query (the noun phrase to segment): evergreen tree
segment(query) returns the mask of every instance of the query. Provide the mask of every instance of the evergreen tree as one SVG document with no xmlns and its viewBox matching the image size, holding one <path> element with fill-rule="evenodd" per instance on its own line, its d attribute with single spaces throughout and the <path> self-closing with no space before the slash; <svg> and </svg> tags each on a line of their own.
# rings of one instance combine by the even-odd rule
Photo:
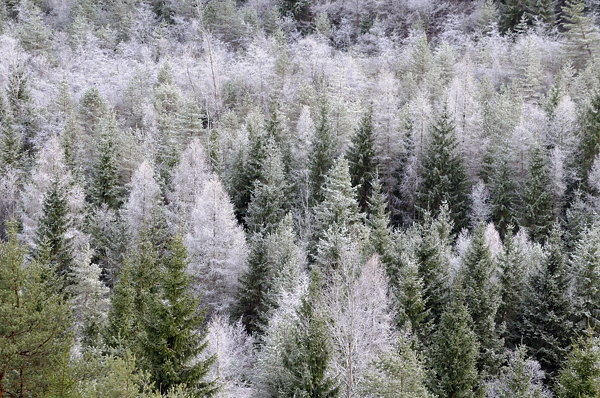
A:
<svg viewBox="0 0 600 398">
<path fill-rule="evenodd" d="M 390 216 L 387 210 L 387 200 L 386 196 L 382 191 L 382 186 L 377 175 L 373 182 L 371 195 L 368 201 L 368 206 L 369 211 L 366 222 L 370 230 L 370 234 L 371 244 L 375 252 L 381 256 L 381 260 L 386 264 L 392 263 L 393 252 L 392 231 L 390 227 Z"/>
<path fill-rule="evenodd" d="M 509 228 L 504 241 L 504 250 L 501 254 L 498 260 L 500 272 L 500 290 L 501 300 L 496 319 L 501 328 L 504 328 L 505 341 L 510 348 L 516 347 L 520 339 L 517 323 L 524 308 L 525 298 L 528 293 L 527 264 L 527 260 L 523 245 L 519 241 L 519 236 L 513 235 L 512 228 Z"/>
<path fill-rule="evenodd" d="M 550 231 L 553 219 L 553 204 L 551 192 L 549 192 L 550 182 L 548 175 L 545 155 L 542 148 L 538 145 L 532 151 L 529 163 L 529 175 L 525 185 L 522 201 L 521 220 L 521 225 L 527 229 L 534 241 L 539 242 L 544 242 L 548 236 Z"/>
<path fill-rule="evenodd" d="M 586 61 L 592 59 L 598 54 L 600 43 L 600 33 L 595 25 L 592 17 L 585 14 L 585 4 L 583 0 L 567 0 L 562 10 L 563 18 L 563 28 L 565 29 L 566 43 L 570 54 L 579 65 L 584 65 Z"/>
<path fill-rule="evenodd" d="M 422 163 L 423 175 L 423 181 L 419 194 L 419 207 L 424 210 L 428 210 L 437 216 L 443 203 L 447 203 L 455 231 L 459 231 L 467 225 L 468 197 L 468 184 L 464 160 L 458 148 L 458 143 L 455 133 L 455 126 L 446 107 L 432 130 L 432 140 L 426 152 Z"/>
<path fill-rule="evenodd" d="M 590 104 L 588 108 L 584 110 L 581 122 L 581 128 L 579 145 L 575 162 L 575 166 L 578 171 L 578 176 L 583 189 L 586 192 L 590 190 L 588 186 L 588 176 L 591 170 L 597 155 L 600 153 L 600 92 L 596 92 L 593 96 Z"/>
<path fill-rule="evenodd" d="M 246 224 L 249 231 L 263 234 L 272 231 L 275 227 L 285 215 L 288 190 L 288 187 L 286 182 L 281 154 L 274 141 L 269 139 L 265 149 L 267 154 L 262 165 L 259 176 L 254 182 L 251 200 L 248 206 L 246 218 Z"/>
<path fill-rule="evenodd" d="M 322 98 L 319 107 L 319 116 L 317 123 L 314 137 L 309 154 L 311 190 L 311 203 L 314 205 L 319 203 L 324 198 L 324 193 L 322 190 L 326 180 L 326 176 L 332 167 L 336 152 L 336 147 L 334 139 L 329 123 L 329 106 L 325 98 Z"/>
<path fill-rule="evenodd" d="M 600 223 L 596 221 L 592 226 L 584 230 L 580 239 L 576 245 L 571 260 L 570 268 L 572 273 L 574 290 L 575 311 L 580 330 L 586 327 L 600 328 Z"/>
<path fill-rule="evenodd" d="M 21 141 L 17 131 L 14 129 L 11 112 L 4 102 L 4 98 L 0 93 L 0 170 L 5 171 L 10 167 L 17 168 L 20 166 L 21 154 Z"/>
<path fill-rule="evenodd" d="M 91 194 L 93 203 L 97 205 L 106 204 L 109 208 L 116 209 L 120 203 L 120 194 L 119 175 L 117 155 L 118 155 L 114 136 L 110 130 L 102 132 L 98 146 L 98 160 L 95 168 L 96 174 L 92 184 Z"/>
<path fill-rule="evenodd" d="M 501 160 L 496 163 L 490 178 L 490 189 L 491 219 L 500 234 L 501 237 L 505 237 L 507 233 L 507 229 L 516 223 L 515 210 L 515 205 L 516 199 L 514 194 L 516 190 L 513 183 L 513 180 L 508 163 L 504 160 Z"/>
<path fill-rule="evenodd" d="M 351 146 L 347 154 L 347 158 L 349 163 L 352 185 L 357 189 L 357 198 L 361 211 L 366 212 L 368 203 L 373 187 L 373 179 L 374 181 L 377 166 L 375 156 L 375 146 L 373 128 L 373 111 L 371 104 L 363 116 L 352 140 Z"/>
<path fill-rule="evenodd" d="M 295 326 L 296 332 L 284 347 L 283 364 L 290 377 L 289 382 L 283 386 L 280 392 L 285 396 L 311 397 L 318 398 L 334 398 L 339 396 L 339 389 L 335 384 L 335 380 L 328 375 L 328 366 L 330 359 L 330 344 L 327 333 L 326 321 L 316 308 L 319 301 L 320 291 L 322 282 L 318 273 L 313 270 L 309 289 L 302 301 Z"/>
<path fill-rule="evenodd" d="M 519 328 L 522 342 L 529 347 L 534 358 L 539 361 L 545 371 L 551 374 L 558 370 L 566 354 L 573 327 L 571 321 L 572 307 L 566 295 L 568 283 L 564 252 L 558 226 L 554 226 L 546 250 L 547 252 L 541 268 L 532 278 L 530 290 L 519 324 Z"/>
<path fill-rule="evenodd" d="M 53 388 L 53 384 L 59 379 L 57 373 L 62 370 L 61 364 L 64 358 L 68 357 L 72 339 L 69 331 L 71 323 L 69 304 L 60 291 L 63 282 L 56 278 L 50 264 L 35 262 L 25 264 L 26 249 L 18 243 L 17 226 L 14 222 L 7 226 L 8 240 L 0 244 L 0 396 L 12 397 L 47 396 Z"/>
<path fill-rule="evenodd" d="M 107 346 L 123 356 L 128 351 L 133 352 L 138 340 L 139 329 L 135 299 L 136 295 L 133 278 L 133 265 L 128 258 L 123 265 L 120 273 L 118 281 L 115 285 L 111 298 L 110 307 L 107 318 L 106 326 L 102 332 L 104 341 Z"/>
<path fill-rule="evenodd" d="M 144 334 L 143 345 L 143 353 L 140 359 L 142 368 L 148 371 L 157 388 L 164 393 L 181 386 L 195 395 L 204 396 L 210 395 L 216 390 L 214 382 L 206 380 L 206 376 L 214 360 L 213 356 L 198 361 L 198 357 L 206 350 L 205 333 L 198 333 L 204 322 L 204 313 L 199 310 L 200 304 L 191 291 L 190 279 L 186 272 L 187 255 L 181 236 L 175 236 L 171 241 L 167 250 L 161 261 L 164 268 L 161 276 L 159 292 L 149 304 L 148 312 L 143 319 Z"/>
<path fill-rule="evenodd" d="M 524 17 L 527 17 L 526 10 L 527 12 L 530 0 L 506 0 L 502 2 L 501 11 L 501 25 L 504 31 L 512 30 L 517 27 Z"/>
<path fill-rule="evenodd" d="M 54 267 L 57 276 L 62 277 L 65 284 L 72 270 L 73 256 L 72 239 L 68 233 L 72 223 L 69 212 L 65 189 L 56 177 L 51 182 L 50 186 L 44 197 L 42 213 L 38 226 L 36 242 L 38 247 L 36 257 L 41 261 L 46 261 Z"/>
<path fill-rule="evenodd" d="M 558 398 L 594 398 L 600 396 L 600 338 L 594 335 L 594 330 L 588 329 L 585 335 L 578 337 L 574 342 L 564 367 L 559 374 L 556 390 Z"/>
<path fill-rule="evenodd" d="M 79 106 L 79 112 L 82 125 L 86 134 L 90 137 L 95 131 L 100 121 L 108 112 L 108 107 L 104 99 L 96 87 L 92 87 L 86 90 L 81 98 Z"/>
<path fill-rule="evenodd" d="M 479 347 L 477 335 L 472 329 L 472 320 L 461 296 L 461 292 L 458 290 L 442 314 L 439 327 L 434 336 L 434 347 L 431 355 L 434 391 L 440 396 L 455 398 L 462 397 L 472 397 L 478 385 L 479 377 L 476 366 L 478 357 Z"/>
<path fill-rule="evenodd" d="M 488 396 L 503 398 L 548 398 L 552 396 L 549 390 L 545 388 L 543 383 L 544 373 L 539 369 L 540 365 L 535 361 L 527 359 L 526 354 L 526 347 L 521 344 L 515 351 L 511 353 L 508 364 L 502 368 L 500 374 L 497 378 L 487 385 L 488 391 Z"/>
</svg>

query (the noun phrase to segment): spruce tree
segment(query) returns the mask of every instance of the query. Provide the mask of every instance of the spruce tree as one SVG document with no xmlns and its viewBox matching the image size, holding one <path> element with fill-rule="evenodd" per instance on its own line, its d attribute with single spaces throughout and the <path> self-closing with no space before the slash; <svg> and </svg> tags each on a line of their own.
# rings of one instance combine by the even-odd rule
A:
<svg viewBox="0 0 600 398">
<path fill-rule="evenodd" d="M 351 146 L 347 154 L 348 163 L 349 162 L 352 185 L 357 189 L 357 198 L 361 211 L 366 212 L 368 203 L 373 187 L 373 181 L 375 177 L 377 165 L 376 160 L 375 146 L 373 128 L 373 109 L 371 104 L 361 119 L 361 122 L 352 139 Z"/>
<path fill-rule="evenodd" d="M 468 310 L 462 299 L 460 291 L 456 291 L 452 299 L 442 314 L 439 327 L 433 338 L 433 350 L 431 356 L 433 378 L 432 382 L 434 391 L 440 396 L 455 398 L 473 396 L 479 382 L 479 377 L 476 366 L 478 357 L 479 345 L 477 336 L 472 329 L 472 320 Z"/>
<path fill-rule="evenodd" d="M 315 205 L 323 199 L 324 194 L 322 190 L 326 180 L 326 176 L 333 165 L 336 152 L 336 147 L 329 123 L 329 106 L 325 98 L 322 98 L 319 107 L 319 118 L 318 118 L 314 137 L 309 154 L 311 190 L 311 204 Z"/>
<path fill-rule="evenodd" d="M 141 331 L 138 322 L 137 312 L 135 300 L 136 294 L 134 285 L 132 264 L 130 260 L 126 260 L 121 269 L 118 280 L 113 290 L 106 325 L 102 332 L 105 344 L 115 352 L 120 355 L 124 355 L 127 351 L 134 352 L 139 339 L 138 335 Z"/>
<path fill-rule="evenodd" d="M 368 208 L 369 210 L 366 223 L 370 230 L 370 234 L 371 244 L 375 252 L 380 255 L 381 259 L 386 265 L 392 263 L 393 251 L 392 230 L 390 226 L 390 216 L 387 207 L 388 202 L 386 196 L 382 191 L 382 186 L 378 177 L 376 176 L 373 182 L 371 195 L 368 201 Z"/>
<path fill-rule="evenodd" d="M 529 347 L 534 358 L 541 364 L 543 369 L 552 375 L 559 369 L 566 355 L 573 326 L 571 321 L 572 311 L 571 303 L 566 295 L 569 283 L 567 271 L 565 265 L 565 257 L 559 227 L 554 225 L 546 250 L 547 252 L 541 268 L 532 278 L 529 291 L 519 325 L 521 342 Z"/>
<path fill-rule="evenodd" d="M 95 168 L 95 177 L 92 184 L 91 195 L 93 203 L 98 205 L 106 204 L 109 208 L 114 209 L 118 208 L 120 201 L 120 194 L 119 175 L 116 144 L 114 135 L 110 129 L 103 131 L 98 144 L 98 157 L 97 164 Z"/>
<path fill-rule="evenodd" d="M 513 183 L 513 180 L 508 163 L 504 160 L 499 160 L 496 163 L 490 178 L 490 190 L 491 218 L 501 237 L 505 237 L 509 227 L 516 224 L 515 209 L 515 204 L 516 200 L 515 195 L 516 190 Z"/>
<path fill-rule="evenodd" d="M 577 243 L 571 259 L 570 269 L 572 274 L 573 280 L 575 307 L 576 316 L 579 328 L 583 329 L 587 327 L 600 328 L 600 224 L 597 220 L 592 226 L 584 230 L 580 239 Z"/>
<path fill-rule="evenodd" d="M 581 124 L 580 139 L 577 154 L 576 161 L 574 165 L 578 173 L 579 180 L 585 193 L 589 191 L 588 180 L 588 176 L 591 170 L 597 155 L 600 153 L 600 92 L 596 92 L 593 96 L 590 104 L 588 108 L 584 110 L 581 120 Z"/>
<path fill-rule="evenodd" d="M 578 337 L 574 342 L 564 367 L 560 371 L 556 388 L 558 398 L 595 398 L 600 396 L 600 338 L 596 336 L 593 330 L 588 329 L 584 335 Z"/>
<path fill-rule="evenodd" d="M 50 264 L 37 262 L 25 263 L 27 250 L 19 243 L 17 235 L 17 224 L 13 222 L 7 225 L 8 240 L 0 244 L 0 396 L 12 397 L 49 396 L 54 384 L 59 378 L 57 374 L 62 370 L 61 365 L 63 359 L 68 357 L 72 339 L 69 331 L 71 324 L 69 304 L 61 290 L 62 282 L 55 275 Z"/>
<path fill-rule="evenodd" d="M 423 182 L 420 189 L 418 202 L 421 209 L 430 211 L 434 215 L 438 214 L 443 203 L 447 203 L 450 213 L 450 218 L 452 219 L 455 231 L 459 231 L 467 225 L 468 197 L 468 183 L 464 159 L 459 151 L 457 139 L 455 135 L 455 127 L 447 108 L 445 107 L 443 111 L 432 130 L 431 142 L 426 152 L 422 163 L 423 175 Z"/>
<path fill-rule="evenodd" d="M 96 87 L 92 87 L 85 91 L 80 101 L 79 108 L 79 112 L 82 125 L 86 134 L 90 136 L 94 133 L 102 117 L 106 115 L 108 111 L 108 106 L 99 91 Z"/>
<path fill-rule="evenodd" d="M 49 188 L 44 197 L 42 215 L 39 221 L 36 240 L 37 247 L 36 257 L 42 261 L 46 261 L 54 267 L 57 276 L 62 277 L 65 284 L 67 284 L 69 275 L 72 271 L 73 259 L 72 239 L 68 233 L 72 223 L 67 200 L 65 189 L 62 184 L 57 178 L 53 178 Z"/>
<path fill-rule="evenodd" d="M 199 301 L 195 298 L 191 289 L 191 278 L 186 274 L 187 254 L 181 236 L 175 236 L 170 240 L 166 254 L 160 259 L 163 267 L 161 274 L 160 290 L 149 303 L 148 311 L 143 318 L 142 324 L 145 332 L 143 336 L 143 353 L 140 359 L 142 368 L 148 371 L 157 388 L 163 393 L 182 386 L 189 392 L 199 396 L 210 396 L 216 390 L 214 382 L 206 380 L 207 373 L 215 358 L 211 356 L 202 360 L 197 360 L 207 347 L 206 334 L 200 332 L 205 320 Z"/>
<path fill-rule="evenodd" d="M 566 43 L 570 54 L 579 66 L 585 65 L 586 61 L 592 59 L 598 53 L 600 44 L 600 34 L 591 16 L 587 16 L 585 12 L 585 4 L 583 0 L 567 0 L 562 9 L 563 25 L 565 32 Z"/>
<path fill-rule="evenodd" d="M 326 320 L 317 310 L 322 282 L 317 270 L 312 272 L 309 288 L 297 312 L 297 319 L 295 327 L 296 332 L 289 341 L 285 344 L 283 358 L 283 365 L 290 377 L 289 382 L 283 386 L 280 392 L 285 396 L 323 398 L 334 398 L 339 396 L 339 389 L 336 385 L 335 380 L 328 375 L 328 366 L 330 359 L 330 344 L 327 332 Z"/>
<path fill-rule="evenodd" d="M 9 168 L 17 168 L 20 166 L 21 154 L 21 141 L 18 133 L 13 126 L 12 114 L 4 100 L 4 96 L 0 92 L 0 170 L 5 171 Z"/>
<path fill-rule="evenodd" d="M 481 224 L 475 229 L 470 243 L 463 257 L 460 281 L 464 292 L 465 302 L 473 321 L 473 330 L 478 337 L 480 352 L 478 364 L 480 369 L 493 374 L 501 361 L 501 351 L 503 343 L 498 336 L 498 329 L 495 323 L 496 314 L 500 303 L 500 292 L 496 283 L 496 265 L 485 239 L 485 225 Z"/>
<path fill-rule="evenodd" d="M 553 218 L 553 202 L 549 187 L 551 186 L 546 163 L 546 156 L 543 149 L 537 144 L 532 151 L 529 163 L 529 174 L 526 182 L 522 199 L 521 220 L 521 226 L 527 228 L 533 240 L 537 242 L 545 242 L 551 229 Z"/>
</svg>

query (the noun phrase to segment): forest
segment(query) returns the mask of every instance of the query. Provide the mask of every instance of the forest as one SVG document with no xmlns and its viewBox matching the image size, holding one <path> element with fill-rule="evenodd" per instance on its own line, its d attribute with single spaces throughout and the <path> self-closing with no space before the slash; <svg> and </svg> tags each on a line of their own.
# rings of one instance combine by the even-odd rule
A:
<svg viewBox="0 0 600 398">
<path fill-rule="evenodd" d="M 0 0 L 0 398 L 275 398 L 600 398 L 600 0 Z"/>
</svg>

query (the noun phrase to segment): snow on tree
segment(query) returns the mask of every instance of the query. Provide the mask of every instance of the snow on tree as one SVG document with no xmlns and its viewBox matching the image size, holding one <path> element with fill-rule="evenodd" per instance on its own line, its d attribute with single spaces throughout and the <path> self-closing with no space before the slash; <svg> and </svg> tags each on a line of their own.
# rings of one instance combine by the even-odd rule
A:
<svg viewBox="0 0 600 398">
<path fill-rule="evenodd" d="M 588 329 L 584 335 L 577 338 L 574 342 L 571 351 L 568 356 L 565 365 L 561 370 L 558 379 L 556 391 L 559 398 L 592 397 L 600 395 L 600 338 L 594 335 L 593 330 Z"/>
<path fill-rule="evenodd" d="M 140 237 L 141 232 L 151 227 L 156 215 L 160 201 L 160 188 L 155 178 L 154 170 L 148 161 L 144 161 L 137 169 L 131 179 L 129 196 L 123 207 L 124 218 L 130 234 L 133 240 L 137 241 Z"/>
<path fill-rule="evenodd" d="M 594 328 L 600 326 L 600 224 L 596 222 L 586 229 L 585 229 L 579 241 L 576 245 L 571 260 L 570 268 L 572 273 L 573 280 L 575 311 L 580 330 L 586 327 Z"/>
<path fill-rule="evenodd" d="M 202 193 L 197 197 L 192 209 L 189 221 L 189 229 L 185 237 L 185 242 L 190 258 L 190 263 L 188 269 L 194 280 L 194 288 L 203 295 L 203 301 L 210 309 L 222 312 L 226 312 L 230 310 L 239 287 L 239 279 L 247 269 L 247 262 L 248 250 L 243 229 L 238 224 L 235 218 L 233 206 L 227 194 L 219 181 L 214 178 L 204 183 Z"/>
<path fill-rule="evenodd" d="M 489 193 L 487 187 L 480 179 L 473 187 L 470 196 L 471 207 L 469 217 L 471 226 L 476 226 L 480 223 L 484 223 L 488 221 L 491 213 L 489 201 Z"/>
<path fill-rule="evenodd" d="M 600 34 L 591 16 L 586 15 L 584 1 L 580 0 L 567 0 L 562 9 L 563 17 L 563 27 L 565 31 L 566 46 L 569 54 L 580 65 L 585 65 L 585 61 L 592 59 L 597 55 L 600 48 Z"/>
</svg>

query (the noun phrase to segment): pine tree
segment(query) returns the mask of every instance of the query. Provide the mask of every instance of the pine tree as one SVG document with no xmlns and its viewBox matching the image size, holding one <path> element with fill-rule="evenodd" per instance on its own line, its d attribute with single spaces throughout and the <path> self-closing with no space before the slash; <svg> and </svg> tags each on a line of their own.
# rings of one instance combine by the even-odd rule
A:
<svg viewBox="0 0 600 398">
<path fill-rule="evenodd" d="M 180 148 L 186 145 L 194 138 L 204 138 L 204 134 L 205 132 L 203 124 L 205 116 L 197 104 L 195 100 L 191 99 L 186 101 L 178 113 L 176 122 L 178 135 L 177 143 L 179 148 Z"/>
<path fill-rule="evenodd" d="M 254 181 L 251 200 L 248 206 L 246 218 L 246 224 L 249 231 L 265 234 L 272 231 L 284 216 L 286 211 L 286 205 L 288 194 L 288 185 L 285 178 L 283 162 L 280 152 L 273 139 L 269 139 L 265 148 L 267 155 L 261 168 L 259 177 Z"/>
<path fill-rule="evenodd" d="M 419 207 L 424 210 L 428 210 L 437 216 L 443 203 L 447 203 L 454 226 L 454 231 L 459 231 L 467 225 L 468 197 L 468 184 L 464 160 L 458 149 L 458 143 L 455 133 L 455 128 L 446 106 L 432 131 L 432 140 L 426 152 L 422 163 L 423 179 L 419 195 Z"/>
<path fill-rule="evenodd" d="M 95 132 L 100 121 L 108 112 L 108 106 L 96 87 L 92 87 L 85 91 L 80 101 L 79 108 L 79 112 L 81 120 L 81 123 L 87 135 L 90 136 Z"/>
<path fill-rule="evenodd" d="M 207 348 L 206 333 L 197 333 L 204 324 L 204 313 L 199 309 L 200 305 L 191 290 L 191 281 L 186 272 L 187 262 L 187 255 L 181 236 L 176 236 L 171 239 L 167 252 L 161 260 L 163 267 L 160 283 L 160 290 L 149 304 L 148 311 L 145 315 L 142 322 L 144 330 L 143 353 L 140 359 L 142 368 L 148 371 L 157 388 L 164 393 L 181 386 L 195 395 L 204 396 L 212 394 L 216 388 L 214 382 L 206 380 L 206 376 L 215 358 L 211 356 L 198 362 L 197 359 Z"/>
<path fill-rule="evenodd" d="M 526 346 L 520 345 L 515 351 L 511 353 L 508 364 L 501 369 L 500 374 L 497 378 L 487 385 L 488 391 L 488 396 L 503 398 L 548 398 L 552 396 L 551 392 L 543 384 L 544 373 L 539 369 L 540 365 L 535 361 L 527 359 Z"/>
<path fill-rule="evenodd" d="M 68 233 L 72 224 L 65 189 L 59 181 L 55 178 L 53 179 L 49 188 L 44 197 L 42 213 L 38 226 L 36 242 L 38 247 L 36 257 L 41 261 L 46 261 L 54 267 L 57 276 L 63 278 L 64 284 L 68 283 L 68 279 L 69 275 L 72 271 L 73 259 L 73 250 L 71 238 Z"/>
<path fill-rule="evenodd" d="M 527 228 L 533 240 L 537 242 L 544 242 L 548 236 L 550 231 L 553 219 L 553 205 L 552 196 L 548 189 L 551 185 L 549 180 L 546 162 L 546 157 L 542 148 L 538 145 L 532 151 L 529 163 L 529 175 L 525 187 L 522 199 L 521 220 L 521 226 Z"/>
<path fill-rule="evenodd" d="M 504 31 L 512 30 L 520 23 L 524 16 L 526 17 L 526 11 L 528 10 L 528 6 L 529 0 L 507 0 L 502 3 L 501 9 L 501 25 Z"/>
<path fill-rule="evenodd" d="M 283 364 L 290 377 L 289 383 L 283 386 L 279 392 L 287 396 L 322 398 L 334 398 L 339 396 L 339 389 L 335 384 L 335 380 L 328 375 L 328 369 L 331 353 L 330 344 L 327 333 L 326 321 L 315 307 L 319 301 L 320 291 L 322 282 L 318 273 L 313 270 L 309 289 L 300 306 L 295 327 L 296 332 L 284 347 Z"/>
<path fill-rule="evenodd" d="M 530 289 L 519 324 L 519 329 L 522 343 L 529 347 L 534 358 L 541 363 L 543 369 L 552 375 L 558 370 L 566 354 L 573 328 L 571 320 L 572 308 L 566 293 L 569 284 L 559 227 L 555 225 L 550 236 L 546 250 L 546 255 L 539 272 L 532 277 Z"/>
<path fill-rule="evenodd" d="M 5 116 L 0 118 L 0 170 L 5 171 L 8 167 L 16 168 L 20 167 L 21 153 L 21 141 L 17 131 L 13 128 L 12 119 L 8 109 Z M 2 101 L 2 97 L 0 95 L 0 102 Z M 2 106 L 1 102 L 0 107 Z"/>
<path fill-rule="evenodd" d="M 584 335 L 577 338 L 574 342 L 564 367 L 559 374 L 556 390 L 558 398 L 594 398 L 600 396 L 600 338 L 594 335 L 594 330 L 588 329 Z"/>
<path fill-rule="evenodd" d="M 26 249 L 18 242 L 16 222 L 8 223 L 8 241 L 0 243 L 0 331 L 0 395 L 9 397 L 46 396 L 54 386 L 63 358 L 68 356 L 72 340 L 69 330 L 71 324 L 69 304 L 60 290 L 63 282 L 56 278 L 50 264 L 34 262 L 25 265 Z"/>
<path fill-rule="evenodd" d="M 583 0 L 567 0 L 562 10 L 563 18 L 563 27 L 565 30 L 566 42 L 569 53 L 579 65 L 585 65 L 586 61 L 592 59 L 598 54 L 600 43 L 600 33 L 595 25 L 592 17 L 585 14 L 585 4 Z"/>
<path fill-rule="evenodd" d="M 393 252 L 392 231 L 390 225 L 390 216 L 387 207 L 388 202 L 386 196 L 382 191 L 382 185 L 377 175 L 373 182 L 371 195 L 368 201 L 368 206 L 369 212 L 367 218 L 366 223 L 370 230 L 369 236 L 371 240 L 371 244 L 375 252 L 381 256 L 381 260 L 386 264 L 392 263 Z"/>
<path fill-rule="evenodd" d="M 501 350 L 503 343 L 498 336 L 498 330 L 494 320 L 500 303 L 500 292 L 495 282 L 496 276 L 496 264 L 485 238 L 485 225 L 480 224 L 475 230 L 463 258 L 461 277 L 462 288 L 464 292 L 465 302 L 473 321 L 473 330 L 478 337 L 480 352 L 478 364 L 480 369 L 493 374 L 501 360 Z"/>
<path fill-rule="evenodd" d="M 461 293 L 457 291 L 441 316 L 440 325 L 433 338 L 434 343 L 433 351 L 431 355 L 434 390 L 439 396 L 452 397 L 472 397 L 478 385 L 479 377 L 476 366 L 478 357 L 479 345 L 477 336 L 472 329 L 472 320 L 467 308 L 461 297 Z"/>
<path fill-rule="evenodd" d="M 516 224 L 515 209 L 515 200 L 514 193 L 516 192 L 508 163 L 504 160 L 499 160 L 496 164 L 490 179 L 490 189 L 491 219 L 494 223 L 501 237 L 505 237 L 509 227 Z"/>
<path fill-rule="evenodd" d="M 347 157 L 350 167 L 350 172 L 352 184 L 357 190 L 357 198 L 361 211 L 366 212 L 368 203 L 373 187 L 373 179 L 374 181 L 377 166 L 375 156 L 375 146 L 373 128 L 373 109 L 371 104 L 360 121 L 360 124 L 353 137 L 350 149 L 348 150 Z"/>
<path fill-rule="evenodd" d="M 135 302 L 136 294 L 133 278 L 133 265 L 129 259 L 126 259 L 121 269 L 118 281 L 115 286 L 111 298 L 110 307 L 107 318 L 106 327 L 102 330 L 103 339 L 106 345 L 118 354 L 123 355 L 128 351 L 133 352 L 139 338 L 140 329 L 138 323 L 136 304 Z"/>
<path fill-rule="evenodd" d="M 23 155 L 33 154 L 36 146 L 36 137 L 39 127 L 39 120 L 34 110 L 31 92 L 29 85 L 29 76 L 22 64 L 17 64 L 10 72 L 8 77 L 7 92 L 7 99 L 9 104 L 12 117 L 13 127 L 20 138 L 21 142 L 21 151 Z"/>
<path fill-rule="evenodd" d="M 596 221 L 592 226 L 583 231 L 582 235 L 575 247 L 575 250 L 571 258 L 570 270 L 572 274 L 573 280 L 575 307 L 576 316 L 580 329 L 587 327 L 600 328 L 600 223 Z"/>
<path fill-rule="evenodd" d="M 329 123 L 329 105 L 324 97 L 319 104 L 319 117 L 317 123 L 314 137 L 309 154 L 311 190 L 311 204 L 315 205 L 323 199 L 324 195 L 322 188 L 325 183 L 327 174 L 333 166 L 336 152 L 336 147 Z"/>
<path fill-rule="evenodd" d="M 50 49 L 50 32 L 48 28 L 44 23 L 42 16 L 42 12 L 37 5 L 28 0 L 20 0 L 18 7 L 18 13 L 19 27 L 18 36 L 23 47 L 29 51 L 38 51 L 43 52 Z"/>
</svg>

